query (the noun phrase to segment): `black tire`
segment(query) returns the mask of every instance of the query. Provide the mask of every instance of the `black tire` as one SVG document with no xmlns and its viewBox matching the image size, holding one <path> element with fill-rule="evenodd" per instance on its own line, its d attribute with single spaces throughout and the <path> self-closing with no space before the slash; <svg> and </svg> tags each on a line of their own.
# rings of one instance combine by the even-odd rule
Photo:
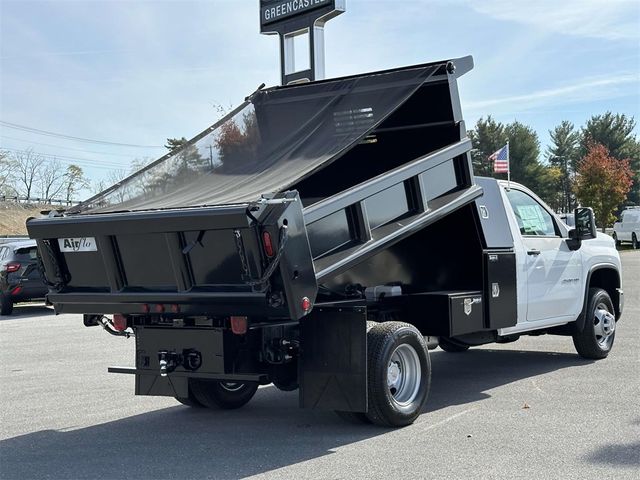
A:
<svg viewBox="0 0 640 480">
<path fill-rule="evenodd" d="M 191 388 L 189 388 L 188 398 L 178 397 L 174 397 L 178 402 L 186 406 L 194 408 L 203 408 L 203 405 L 196 399 L 191 390 Z"/>
<path fill-rule="evenodd" d="M 579 355 L 587 359 L 602 359 L 607 357 L 613 346 L 615 338 L 615 328 L 616 324 L 614 307 L 609 295 L 605 290 L 597 288 L 589 288 L 585 322 L 582 331 L 576 332 L 573 336 L 573 343 Z"/>
<path fill-rule="evenodd" d="M 372 423 L 387 427 L 401 427 L 413 423 L 420 413 L 429 393 L 431 378 L 431 366 L 428 350 L 423 337 L 417 329 L 411 325 L 400 322 L 384 322 L 376 325 L 368 331 L 367 337 L 368 359 L 368 410 L 367 417 Z M 396 385 L 389 385 L 390 380 Z"/>
<path fill-rule="evenodd" d="M 369 424 L 370 422 L 366 414 L 364 413 L 356 412 L 338 411 L 334 411 L 340 418 L 349 423 L 356 424 Z"/>
<path fill-rule="evenodd" d="M 365 413 L 358 412 L 338 411 L 336 410 L 335 412 L 339 417 L 347 422 L 357 424 L 366 424 L 370 423 L 369 419 Z M 378 323 L 373 321 L 366 321 L 366 330 L 367 334 L 374 326 L 378 325 Z"/>
<path fill-rule="evenodd" d="M 287 364 L 277 365 L 272 365 L 270 371 L 270 378 L 275 387 L 282 391 L 288 392 L 293 391 L 299 388 L 298 379 L 298 364 L 297 359 Z"/>
<path fill-rule="evenodd" d="M 638 241 L 637 237 L 635 233 L 633 233 L 632 236 L 632 240 L 631 245 L 632 249 L 636 249 L 640 248 L 640 245 Z"/>
<path fill-rule="evenodd" d="M 621 245 L 621 242 L 618 240 L 617 235 L 615 232 L 612 235 L 612 237 L 615 243 L 615 246 L 618 247 Z"/>
<path fill-rule="evenodd" d="M 459 353 L 467 351 L 469 349 L 469 345 L 465 345 L 440 336 L 439 341 L 439 347 L 443 350 L 450 353 Z"/>
<path fill-rule="evenodd" d="M 193 394 L 194 399 L 206 408 L 236 409 L 242 407 L 252 399 L 256 392 L 258 387 L 258 383 L 252 382 L 223 382 L 214 380 L 198 379 L 189 379 L 190 390 Z"/>
<path fill-rule="evenodd" d="M 11 315 L 11 314 L 13 310 L 13 301 L 9 298 L 3 295 L 0 299 L 0 315 L 4 315 L 6 316 Z"/>
</svg>

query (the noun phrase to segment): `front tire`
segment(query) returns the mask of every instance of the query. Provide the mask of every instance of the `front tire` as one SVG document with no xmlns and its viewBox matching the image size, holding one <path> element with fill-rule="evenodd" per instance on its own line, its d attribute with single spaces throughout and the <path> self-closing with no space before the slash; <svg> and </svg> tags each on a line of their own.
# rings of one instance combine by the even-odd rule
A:
<svg viewBox="0 0 640 480">
<path fill-rule="evenodd" d="M 585 322 L 582 331 L 578 332 L 573 335 L 573 343 L 579 355 L 587 359 L 602 359 L 607 357 L 613 346 L 615 338 L 615 330 L 616 326 L 615 311 L 609 295 L 605 290 L 597 288 L 590 288 L 587 306 Z"/>
<path fill-rule="evenodd" d="M 201 379 L 190 379 L 189 386 L 195 400 L 200 404 L 208 408 L 235 409 L 242 407 L 252 399 L 258 389 L 258 384 L 254 382 L 225 382 L 213 380 Z"/>
<path fill-rule="evenodd" d="M 423 337 L 415 327 L 406 323 L 398 322 L 386 322 L 375 325 L 367 334 L 368 361 L 368 409 L 367 418 L 374 424 L 389 427 L 401 427 L 413 423 L 420 413 L 429 393 L 431 377 L 431 366 L 428 350 Z"/>
</svg>

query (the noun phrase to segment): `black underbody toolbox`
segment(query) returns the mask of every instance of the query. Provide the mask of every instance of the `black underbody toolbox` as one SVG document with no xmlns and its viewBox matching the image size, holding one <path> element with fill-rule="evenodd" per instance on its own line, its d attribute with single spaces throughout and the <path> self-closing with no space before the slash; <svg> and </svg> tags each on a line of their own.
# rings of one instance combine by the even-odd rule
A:
<svg viewBox="0 0 640 480">
<path fill-rule="evenodd" d="M 410 320 L 420 330 L 423 335 L 452 337 L 469 333 L 480 331 L 484 329 L 484 307 L 483 295 L 481 291 L 440 291 L 402 296 L 388 299 L 387 305 L 398 307 L 402 310 L 404 316 Z"/>
</svg>

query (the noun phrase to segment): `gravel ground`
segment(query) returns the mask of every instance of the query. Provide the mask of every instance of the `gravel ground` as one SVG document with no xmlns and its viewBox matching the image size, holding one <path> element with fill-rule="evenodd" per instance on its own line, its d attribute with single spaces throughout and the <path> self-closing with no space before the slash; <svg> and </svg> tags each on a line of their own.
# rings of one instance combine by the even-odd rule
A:
<svg viewBox="0 0 640 480">
<path fill-rule="evenodd" d="M 80 315 L 53 315 L 49 309 L 36 305 L 16 307 L 16 315 L 0 320 L 0 477 L 8 479 L 145 478 L 334 478 L 442 478 L 639 479 L 640 473 L 640 252 L 622 252 L 626 306 L 612 354 L 605 361 L 588 361 L 578 358 L 568 337 L 526 337 L 513 344 L 484 346 L 459 355 L 433 350 L 433 390 L 424 413 L 414 425 L 396 430 L 346 424 L 329 412 L 298 410 L 296 393 L 283 393 L 272 387 L 262 387 L 250 404 L 238 411 L 193 410 L 167 398 L 134 397 L 132 376 L 107 374 L 107 365 L 132 365 L 134 341 L 110 337 L 96 328 L 83 328 Z"/>
</svg>

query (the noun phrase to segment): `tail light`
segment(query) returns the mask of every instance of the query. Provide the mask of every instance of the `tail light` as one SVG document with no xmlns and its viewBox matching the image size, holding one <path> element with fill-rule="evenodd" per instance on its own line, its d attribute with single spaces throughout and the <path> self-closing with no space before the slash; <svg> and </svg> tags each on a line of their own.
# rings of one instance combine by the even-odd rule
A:
<svg viewBox="0 0 640 480">
<path fill-rule="evenodd" d="M 242 335 L 246 334 L 248 326 L 248 320 L 246 316 L 231 316 L 230 319 L 232 332 L 237 335 Z"/>
<path fill-rule="evenodd" d="M 21 286 L 17 286 L 12 290 L 11 290 L 10 294 L 16 296 L 14 295 L 19 295 L 22 291 L 23 287 Z"/>
<path fill-rule="evenodd" d="M 274 256 L 274 249 L 272 239 L 270 233 L 267 231 L 263 231 L 262 235 L 263 245 L 264 251 L 268 258 L 270 258 Z"/>
<path fill-rule="evenodd" d="M 6 271 L 9 273 L 15 272 L 19 270 L 21 268 L 21 264 L 19 263 L 13 262 L 6 264 Z"/>
<path fill-rule="evenodd" d="M 128 326 L 127 317 L 121 314 L 114 314 L 112 323 L 115 330 L 119 331 L 123 331 L 127 329 Z"/>
<path fill-rule="evenodd" d="M 309 298 L 307 297 L 303 297 L 301 301 L 301 305 L 302 309 L 306 312 L 310 310 L 312 306 L 312 304 Z"/>
</svg>

